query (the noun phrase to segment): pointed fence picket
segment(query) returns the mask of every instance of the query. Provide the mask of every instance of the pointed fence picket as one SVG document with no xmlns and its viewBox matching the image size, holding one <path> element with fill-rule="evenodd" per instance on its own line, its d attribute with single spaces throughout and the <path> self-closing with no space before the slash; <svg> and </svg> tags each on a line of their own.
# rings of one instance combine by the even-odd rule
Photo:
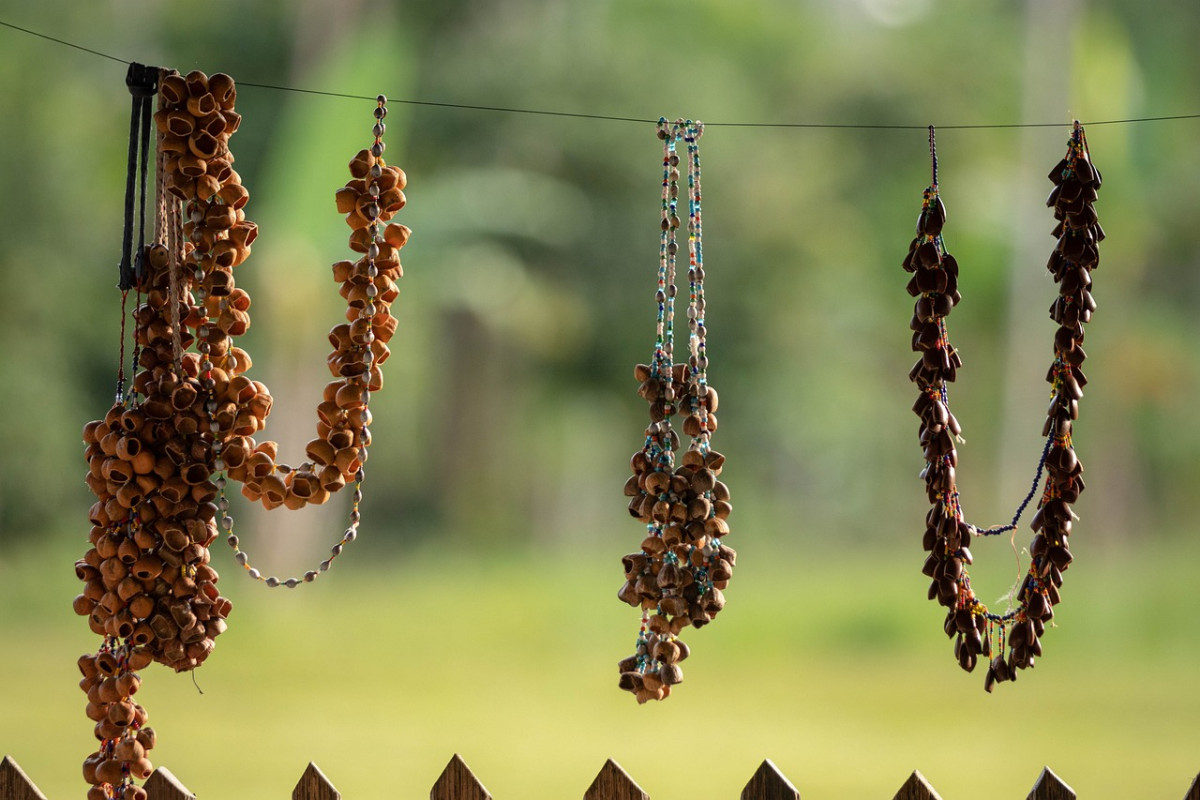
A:
<svg viewBox="0 0 1200 800">
<path fill-rule="evenodd" d="M 1026 800 L 1076 800 L 1076 793 L 1068 786 L 1048 767 L 1044 767 L 1032 791 L 1028 796 Z"/>
<path fill-rule="evenodd" d="M 0 763 L 0 800 L 46 800 L 45 796 L 33 783 L 10 756 L 6 755 Z"/>
<path fill-rule="evenodd" d="M 459 755 L 455 753 L 430 791 L 430 800 L 492 800 L 492 796 Z M 650 800 L 650 796 L 612 759 L 608 759 L 583 796 L 583 800 Z M 769 759 L 763 761 L 740 794 L 740 800 L 800 800 L 801 794 Z M 46 800 L 45 796 L 9 755 L 0 760 L 0 800 Z M 291 800 L 340 800 L 341 794 L 315 764 L 310 762 L 293 791 Z M 149 800 L 196 800 L 196 795 L 188 789 L 165 767 L 158 767 L 144 785 Z M 1026 800 L 1076 800 L 1077 794 L 1048 767 L 1044 766 Z M 914 771 L 895 794 L 893 800 L 942 800 L 940 796 L 919 771 Z M 1182 800 L 1200 800 L 1200 774 L 1198 774 Z M 1136 800 L 1150 800 L 1139 796 Z"/>
<path fill-rule="evenodd" d="M 149 798 L 153 800 L 196 800 L 196 795 L 182 785 L 176 777 L 165 767 L 158 767 L 144 785 Z"/>
<path fill-rule="evenodd" d="M 943 800 L 933 788 L 919 771 L 915 770 L 900 789 L 892 800 Z"/>
<path fill-rule="evenodd" d="M 458 754 L 454 754 L 450 761 L 431 789 L 430 800 L 493 800 L 491 795 Z"/>
<path fill-rule="evenodd" d="M 584 800 L 650 800 L 650 796 L 610 757 L 606 762 L 593 782 L 584 795 Z"/>
<path fill-rule="evenodd" d="M 740 795 L 741 800 L 800 800 L 800 793 L 769 759 L 765 759 Z"/>
<path fill-rule="evenodd" d="M 292 800 L 340 800 L 341 795 L 317 766 L 313 762 L 309 762 L 307 768 L 293 791 Z"/>
</svg>

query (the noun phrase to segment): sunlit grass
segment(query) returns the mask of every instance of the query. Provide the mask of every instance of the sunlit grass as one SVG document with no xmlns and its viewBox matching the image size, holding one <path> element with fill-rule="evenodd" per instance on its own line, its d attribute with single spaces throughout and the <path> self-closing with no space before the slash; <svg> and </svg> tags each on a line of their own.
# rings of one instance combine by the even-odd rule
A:
<svg viewBox="0 0 1200 800">
<path fill-rule="evenodd" d="M 615 661 L 632 646 L 637 614 L 615 600 L 620 568 L 612 556 L 567 554 L 394 554 L 353 550 L 316 585 L 295 592 L 269 591 L 230 573 L 221 584 L 237 603 L 230 627 L 195 680 L 153 666 L 139 695 L 160 735 L 154 756 L 203 798 L 286 797 L 308 761 L 316 761 L 347 798 L 423 798 L 452 753 L 460 752 L 496 798 L 579 798 L 608 756 L 620 762 L 656 800 L 736 797 L 763 758 L 772 758 L 808 798 L 890 798 L 913 769 L 920 769 L 945 798 L 1022 798 L 1046 763 L 1085 797 L 1179 798 L 1200 769 L 1195 723 L 1200 711 L 1195 665 L 1200 645 L 1191 622 L 1197 610 L 1189 564 L 1196 554 L 1147 549 L 1087 559 L 1068 572 L 1063 602 L 1037 668 L 988 696 L 982 690 L 982 671 L 966 676 L 955 666 L 936 605 L 925 600 L 918 553 L 858 554 L 858 550 L 772 553 L 746 544 L 725 612 L 713 626 L 684 635 L 693 651 L 684 682 L 668 702 L 641 707 L 616 689 Z M 0 566 L 2 622 L 0 749 L 12 753 L 50 798 L 83 796 L 78 766 L 92 745 L 73 660 L 96 640 L 70 611 L 70 554 L 29 548 Z"/>
</svg>

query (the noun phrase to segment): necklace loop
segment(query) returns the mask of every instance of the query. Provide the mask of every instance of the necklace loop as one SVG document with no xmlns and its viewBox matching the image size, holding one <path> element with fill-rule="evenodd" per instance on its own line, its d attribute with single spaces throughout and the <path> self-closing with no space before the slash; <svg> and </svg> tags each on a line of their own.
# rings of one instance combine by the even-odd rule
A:
<svg viewBox="0 0 1200 800">
<path fill-rule="evenodd" d="M 1049 315 L 1060 326 L 1054 337 L 1054 358 L 1047 377 L 1054 396 L 1043 431 L 1045 441 L 1030 490 L 1007 525 L 981 528 L 966 521 L 957 487 L 957 442 L 961 442 L 959 424 L 950 410 L 948 384 L 954 381 L 962 361 L 949 341 L 945 320 L 959 301 L 957 261 L 946 251 L 941 232 L 947 216 L 939 194 L 934 126 L 928 127 L 932 184 L 925 190 L 916 233 L 902 266 L 913 275 L 906 288 L 915 300 L 912 347 L 922 355 L 909 374 L 920 390 L 913 410 L 921 418 L 920 435 L 926 462 L 921 474 L 932 506 L 927 516 L 923 545 L 928 554 L 923 571 L 931 580 L 928 596 L 948 608 L 943 630 L 955 641 L 955 655 L 962 669 L 972 672 L 980 656 L 990 659 L 984 688 L 990 692 L 995 683 L 1016 678 L 1016 671 L 1031 666 L 1041 653 L 1040 638 L 1059 600 L 1062 574 L 1073 560 L 1066 541 L 1075 517 L 1069 508 L 1083 490 L 1082 468 L 1072 446 L 1072 427 L 1086 380 L 1079 368 L 1086 356 L 1081 347 L 1084 326 L 1096 306 L 1090 295 L 1091 271 L 1098 263 L 1097 243 L 1104 238 L 1092 206 L 1100 184 L 1099 173 L 1090 162 L 1082 125 L 1073 124 L 1067 155 L 1049 174 L 1055 185 L 1047 204 L 1055 209 L 1057 244 L 1048 265 L 1060 292 Z M 1033 533 L 1028 571 L 1010 596 L 1015 605 L 1002 613 L 991 612 L 974 594 L 968 568 L 974 559 L 968 546 L 971 537 L 1014 531 L 1045 477 L 1042 495 L 1030 524 Z"/>
</svg>

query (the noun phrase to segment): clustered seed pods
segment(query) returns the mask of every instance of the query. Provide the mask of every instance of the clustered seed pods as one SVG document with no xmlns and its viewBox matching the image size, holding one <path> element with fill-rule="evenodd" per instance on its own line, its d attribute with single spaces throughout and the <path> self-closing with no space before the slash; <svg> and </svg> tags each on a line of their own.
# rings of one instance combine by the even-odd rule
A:
<svg viewBox="0 0 1200 800">
<path fill-rule="evenodd" d="M 117 401 L 105 417 L 84 428 L 89 486 L 98 498 L 90 511 L 91 547 L 75 568 L 85 587 L 73 607 L 104 640 L 98 654 L 79 661 L 101 749 L 85 763 L 85 775 L 105 797 L 138 797 L 130 781 L 149 773 L 145 753 L 154 739 L 132 735 L 145 721 L 145 711 L 129 700 L 139 683 L 134 671 L 155 660 L 181 672 L 201 665 L 225 628 L 232 603 L 219 594 L 208 548 L 223 526 L 237 551 L 225 490 L 227 477 L 244 483 L 244 494 L 270 508 L 321 503 L 351 480 L 356 483 L 349 528 L 319 569 L 324 571 L 357 532 L 363 467 L 370 438 L 369 393 L 382 387 L 381 367 L 397 324 L 389 311 L 402 273 L 398 255 L 410 232 L 394 223 L 380 229 L 405 204 L 403 171 L 383 162 L 385 98 L 379 96 L 374 116 L 374 144 L 351 160 L 351 181 L 337 193 L 337 205 L 351 227 L 350 246 L 363 257 L 333 265 L 333 272 L 348 303 L 347 321 L 331 330 L 330 383 L 318 408 L 318 437 L 306 447 L 310 460 L 295 468 L 276 463 L 277 444 L 253 439 L 264 427 L 273 402 L 266 386 L 246 376 L 252 359 L 232 342 L 249 327 L 249 294 L 235 285 L 232 269 L 246 260 L 258 229 L 243 213 L 249 194 L 233 169 L 228 140 L 240 123 L 233 80 L 225 74 L 161 72 L 158 84 L 157 235 L 141 255 L 135 286 L 139 302 L 134 311 L 134 373 L 129 396 L 125 398 L 122 362 Z M 294 586 L 317 577 L 316 569 L 297 579 L 264 578 L 238 549 L 237 562 L 269 586 Z M 115 697 L 113 687 L 130 690 Z"/>
<path fill-rule="evenodd" d="M 210 450 L 196 429 L 183 433 L 204 418 L 190 410 L 174 411 L 168 398 L 195 393 L 189 378 L 181 382 L 164 366 L 157 382 L 142 382 L 150 392 L 143 403 L 125 408 L 116 404 L 104 420 L 89 423 L 84 432 L 89 466 L 87 481 L 98 497 L 91 510 L 91 547 L 76 565 L 76 574 L 86 585 L 73 604 L 77 613 L 87 616 L 94 633 L 146 649 L 154 660 L 178 670 L 192 669 L 204 661 L 224 627 L 232 604 L 217 591 L 217 573 L 209 564 L 209 545 L 216 537 L 217 487 L 213 480 Z M 150 345 L 141 353 L 153 353 Z"/>
<path fill-rule="evenodd" d="M 683 678 L 680 662 L 688 657 L 689 647 L 677 637 L 688 624 L 699 629 L 710 621 L 725 607 L 724 591 L 731 577 L 737 553 L 722 541 L 729 535 L 728 516 L 732 509 L 728 488 L 719 479 L 726 458 L 710 448 L 710 439 L 717 426 L 718 393 L 707 383 L 707 367 L 699 153 L 698 144 L 703 125 L 679 119 L 673 126 L 662 119 L 657 134 L 665 142 L 660 253 L 656 301 L 658 309 L 657 338 L 652 363 L 635 367 L 639 395 L 650 404 L 650 420 L 643 447 L 631 460 L 633 474 L 624 486 L 631 516 L 645 524 L 647 532 L 639 551 L 622 557 L 625 579 L 617 597 L 642 611 L 642 622 L 634 654 L 618 662 L 620 688 L 634 693 L 640 703 L 664 699 Z M 675 144 L 682 138 L 688 146 L 689 253 L 689 362 L 673 364 L 675 283 L 677 246 L 679 159 Z M 692 439 L 677 468 L 674 460 L 681 443 L 670 421 L 676 413 L 684 413 L 683 430 Z"/>
<path fill-rule="evenodd" d="M 1044 460 L 1047 477 L 1039 506 L 1030 523 L 1035 534 L 1030 545 L 1031 566 L 1017 593 L 1020 605 L 1008 637 L 1008 659 L 997 656 L 990 665 L 987 683 L 1015 678 L 1016 669 L 1031 667 L 1042 651 L 1040 639 L 1060 599 L 1063 576 L 1073 559 L 1067 540 L 1075 517 L 1071 508 L 1085 488 L 1081 465 L 1072 444 L 1072 428 L 1087 380 L 1080 367 L 1087 356 L 1082 347 L 1084 327 L 1097 307 L 1091 295 L 1091 273 L 1099 264 L 1098 243 L 1105 238 L 1093 206 L 1102 182 L 1099 170 L 1092 164 L 1083 127 L 1076 121 L 1065 156 L 1048 175 L 1055 186 L 1047 200 L 1058 222 L 1052 234 L 1058 239 L 1047 266 L 1060 292 L 1050 309 L 1050 318 L 1059 325 L 1054 337 L 1054 358 L 1047 375 L 1053 393 L 1042 435 L 1048 437 Z"/>
<path fill-rule="evenodd" d="M 1083 490 L 1082 468 L 1071 444 L 1071 428 L 1086 379 L 1081 371 L 1083 327 L 1096 307 L 1090 293 L 1091 271 L 1098 263 L 1097 243 L 1104 238 L 1093 207 L 1101 177 L 1090 162 L 1082 127 L 1076 122 L 1067 155 L 1050 174 L 1056 186 L 1049 199 L 1059 223 L 1053 232 L 1058 241 L 1048 265 L 1061 294 L 1049 311 L 1059 328 L 1054 337 L 1055 356 L 1047 378 L 1054 394 L 1043 433 L 1047 439 L 1033 484 L 1009 525 L 982 529 L 965 521 L 956 482 L 958 422 L 950 411 L 947 383 L 953 382 L 961 362 L 948 337 L 945 320 L 959 300 L 957 262 L 946 252 L 941 234 L 946 215 L 938 191 L 932 127 L 929 134 L 935 181 L 926 189 L 916 235 L 902 266 L 913 275 L 906 288 L 917 300 L 911 324 L 913 350 L 922 353 L 909 375 L 921 391 L 912 409 L 921 419 L 919 438 L 927 462 L 922 474 L 931 506 L 922 543 L 928 554 L 922 570 L 931 580 L 928 595 L 948 609 L 943 629 L 954 641 L 955 656 L 963 670 L 972 671 L 981 656 L 990 660 L 984 686 L 990 693 L 995 683 L 1016 679 L 1017 670 L 1032 667 L 1041 650 L 1040 639 L 1058 601 L 1062 574 L 1072 560 L 1067 541 L 1073 518 L 1070 506 Z M 971 564 L 970 537 L 1012 531 L 1037 490 L 1044 470 L 1047 475 L 1041 499 L 1030 525 L 1036 534 L 1030 546 L 1031 567 L 1015 593 L 1016 607 L 1002 614 L 991 613 L 973 592 L 967 567 Z"/>
<path fill-rule="evenodd" d="M 917 298 L 910 323 L 913 350 L 922 355 L 908 375 L 921 391 L 912 409 L 920 418 L 919 440 L 927 463 L 922 473 L 931 507 L 927 516 L 923 547 L 930 552 L 923 571 L 932 579 L 928 595 L 950 609 L 956 606 L 965 565 L 972 560 L 967 544 L 971 533 L 959 510 L 955 474 L 957 463 L 955 439 L 962 430 L 950 410 L 946 383 L 954 381 L 962 360 L 949 340 L 945 320 L 962 297 L 958 290 L 958 263 L 945 249 L 942 233 L 947 214 L 935 180 L 924 192 L 922 209 L 917 222 L 917 234 L 911 243 L 902 267 L 913 275 L 906 288 L 909 294 Z M 958 630 L 960 662 L 966 670 L 972 669 L 983 646 L 982 631 L 968 612 Z"/>
<path fill-rule="evenodd" d="M 155 729 L 146 726 L 146 710 L 132 698 L 140 687 L 140 677 L 135 671 L 151 663 L 151 655 L 143 647 L 130 651 L 116 651 L 103 649 L 95 655 L 87 654 L 80 657 L 77 662 L 82 675 L 80 687 L 88 696 L 87 716 L 95 722 L 95 735 L 100 744 L 99 748 L 86 758 L 83 765 L 83 777 L 91 786 L 87 794 L 88 800 L 147 800 L 144 788 L 129 783 L 131 779 L 145 780 L 152 773 L 153 767 L 146 754 L 156 745 Z"/>
<path fill-rule="evenodd" d="M 374 145 L 359 152 L 349 163 L 351 179 L 336 195 L 337 206 L 352 231 L 349 241 L 352 250 L 363 255 L 356 261 L 342 261 L 333 265 L 333 278 L 341 284 L 340 294 L 347 300 L 346 322 L 333 327 L 328 336 L 333 349 L 326 361 L 334 379 L 326 387 L 318 409 L 317 437 L 306 446 L 307 461 L 294 469 L 275 463 L 275 452 L 266 452 L 245 438 L 233 440 L 230 445 L 248 457 L 236 464 L 226 461 L 231 479 L 244 481 L 243 494 L 269 508 L 284 504 L 291 508 L 326 501 L 327 497 L 358 477 L 370 440 L 371 413 L 368 408 L 370 392 L 383 388 L 382 365 L 391 354 L 387 345 L 398 325 L 389 308 L 399 293 L 396 281 L 403 275 L 398 253 L 411 232 L 405 225 L 386 224 L 405 204 L 406 175 L 400 168 L 384 162 L 385 98 L 378 97 Z"/>
<path fill-rule="evenodd" d="M 141 301 L 133 312 L 136 373 L 129 398 L 120 397 L 103 420 L 88 423 L 83 433 L 89 470 L 86 480 L 97 499 L 90 512 L 91 547 L 75 568 L 86 589 L 75 599 L 75 611 L 88 617 L 92 630 L 106 638 L 91 668 L 81 659 L 90 717 L 107 709 L 95 728 L 102 748 L 85 763 L 85 773 L 98 797 L 108 788 L 134 798 L 141 791 L 129 781 L 147 777 L 146 742 L 126 732 L 114 737 L 115 726 L 141 728 L 146 712 L 128 699 L 139 685 L 134 671 L 155 660 L 179 671 L 197 668 L 208 657 L 232 607 L 219 593 L 208 547 L 217 535 L 216 440 L 235 426 L 259 428 L 263 417 L 218 402 L 251 361 L 229 341 L 247 325 L 248 295 L 216 277 L 219 262 L 226 270 L 245 259 L 257 229 L 241 212 L 248 196 L 232 168 L 227 142 L 241 120 L 233 109 L 234 87 L 228 76 L 193 73 L 185 79 L 177 74 L 160 75 L 157 160 L 158 236 L 142 255 L 136 288 Z M 213 355 L 221 360 L 221 368 L 213 368 Z M 114 686 L 127 691 L 115 698 Z"/>
</svg>

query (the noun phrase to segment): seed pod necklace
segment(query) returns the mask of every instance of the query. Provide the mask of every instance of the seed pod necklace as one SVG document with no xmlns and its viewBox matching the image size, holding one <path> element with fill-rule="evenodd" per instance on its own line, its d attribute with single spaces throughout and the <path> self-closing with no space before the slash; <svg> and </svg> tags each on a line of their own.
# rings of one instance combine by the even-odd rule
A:
<svg viewBox="0 0 1200 800">
<path fill-rule="evenodd" d="M 1104 236 L 1093 207 L 1102 178 L 1091 162 L 1083 127 L 1075 121 L 1065 156 L 1048 176 L 1055 186 L 1047 202 L 1059 223 L 1052 232 L 1057 241 L 1047 266 L 1060 290 L 1049 314 L 1059 326 L 1054 338 L 1054 358 L 1047 376 L 1053 395 L 1043 433 L 1046 439 L 1031 487 L 1009 524 L 984 528 L 966 523 L 956 483 L 958 424 L 949 407 L 948 383 L 954 381 L 962 361 L 949 341 L 945 320 L 960 299 L 957 261 L 946 251 L 941 232 L 947 215 L 939 194 L 934 127 L 930 126 L 931 184 L 925 191 L 916 233 L 902 266 L 913 275 L 906 290 L 917 299 L 911 325 L 913 350 L 922 354 L 908 375 L 921 391 L 912 409 L 921 418 L 920 439 L 927 463 L 922 473 L 931 506 L 922 544 L 929 553 L 922 570 L 931 580 L 928 596 L 948 608 L 943 630 L 955 640 L 954 651 L 961 668 L 972 672 L 980 656 L 990 659 L 984 687 L 989 693 L 997 682 L 1016 679 L 1018 669 L 1030 668 L 1041 651 L 1040 639 L 1058 601 L 1064 573 L 1072 559 L 1067 540 L 1075 517 L 1070 507 L 1083 490 L 1082 468 L 1072 445 L 1072 427 L 1086 380 L 1082 372 L 1084 326 L 1096 308 L 1090 292 L 1092 271 L 1100 261 L 1097 246 Z M 967 567 L 972 563 L 969 538 L 1013 531 L 1041 485 L 1042 494 L 1030 525 L 1034 535 L 1029 547 L 1031 560 L 1027 573 L 1014 594 L 1016 606 L 1002 613 L 991 612 L 974 594 Z"/>
<path fill-rule="evenodd" d="M 272 402 L 266 386 L 245 376 L 252 362 L 232 341 L 249 327 L 249 295 L 235 286 L 232 269 L 245 261 L 258 229 L 243 213 L 249 194 L 232 168 L 228 142 L 242 119 L 233 108 L 237 90 L 228 75 L 180 74 L 134 65 L 153 77 L 129 83 L 135 98 L 134 120 L 150 120 L 147 104 L 158 86 L 155 243 L 121 262 L 122 305 L 135 288 L 133 371 L 126 395 L 124 313 L 116 401 L 104 418 L 84 427 L 89 486 L 98 498 L 91 510 L 91 547 L 75 568 L 85 587 L 73 605 L 104 640 L 98 652 L 78 659 L 99 748 L 84 761 L 84 778 L 93 785 L 88 798 L 145 798 L 144 791 L 131 781 L 146 778 L 152 768 L 145 754 L 156 741 L 143 708 L 131 698 L 141 684 L 137 672 L 155 660 L 180 671 L 193 669 L 205 661 L 233 606 L 218 591 L 208 549 L 222 527 L 232 527 L 225 491 L 227 477 L 245 483 L 247 495 L 270 508 L 323 502 L 351 478 L 356 484 L 349 528 L 319 569 L 294 579 L 263 578 L 239 550 L 238 562 L 268 586 L 294 586 L 314 579 L 357 533 L 362 467 L 370 437 L 369 392 L 381 387 L 380 367 L 396 324 L 389 310 L 401 272 L 398 253 L 409 233 L 402 225 L 381 226 L 404 205 L 404 172 L 382 161 L 385 101 L 380 95 L 375 111 L 374 144 L 351 160 L 351 180 L 336 199 L 351 228 L 350 247 L 363 255 L 358 262 L 338 262 L 333 271 L 348 302 L 347 321 L 330 332 L 335 349 L 327 361 L 334 376 L 319 409 L 318 439 L 308 445 L 309 461 L 295 469 L 273 463 L 277 445 L 252 439 L 264 426 Z M 128 184 L 126 252 L 131 248 L 133 177 Z M 129 166 L 133 175 L 137 140 L 149 133 L 133 125 Z"/>
<path fill-rule="evenodd" d="M 291 588 L 316 579 L 357 538 L 364 471 L 370 440 L 370 393 L 383 387 L 382 365 L 391 354 L 387 344 L 397 327 L 389 308 L 399 293 L 395 282 L 403 275 L 397 252 L 408 241 L 409 228 L 394 223 L 381 227 L 405 205 L 406 177 L 402 169 L 385 163 L 386 98 L 379 94 L 374 115 L 372 146 L 357 153 L 350 163 L 351 180 L 336 193 L 337 206 L 351 228 L 350 248 L 363 255 L 355 262 L 343 261 L 333 264 L 333 273 L 348 304 L 345 323 L 335 326 L 328 335 L 333 349 L 326 361 L 335 380 L 326 385 L 318 413 L 317 437 L 306 445 L 307 460 L 297 467 L 275 462 L 277 447 L 272 441 L 256 445 L 249 429 L 236 430 L 220 452 L 216 469 L 227 468 L 229 478 L 243 483 L 242 494 L 272 510 L 280 505 L 295 509 L 310 503 L 319 504 L 353 480 L 354 486 L 348 527 L 320 565 L 298 577 L 280 578 L 265 575 L 251 564 L 237 537 L 225 494 L 226 477 L 218 477 L 220 521 L 237 561 L 253 578 L 272 588 L 280 586 Z"/>
<path fill-rule="evenodd" d="M 721 541 L 730 533 L 726 520 L 732 508 L 727 487 L 718 480 L 725 458 L 711 448 L 710 439 L 717 426 L 717 393 L 707 382 L 707 366 L 699 143 L 704 125 L 689 120 L 670 123 L 663 117 L 656 130 L 663 143 L 662 211 L 656 301 L 657 310 L 656 341 L 651 362 L 635 367 L 639 395 L 650 403 L 650 420 L 643 446 L 631 459 L 633 474 L 624 486 L 631 515 L 647 526 L 640 550 L 623 557 L 625 582 L 618 593 L 619 599 L 643 611 L 634 654 L 618 662 L 620 688 L 632 692 L 640 702 L 665 699 L 684 676 L 679 663 L 688 657 L 689 649 L 677 636 L 689 624 L 698 629 L 709 622 L 725 606 L 723 592 L 731 577 L 737 553 Z M 689 296 L 687 309 L 689 354 L 687 363 L 674 363 L 674 316 L 675 312 L 679 176 L 678 141 L 686 142 L 688 210 Z M 679 410 L 687 414 L 682 427 L 691 440 L 679 467 L 674 464 L 680 440 L 670 421 Z"/>
</svg>

